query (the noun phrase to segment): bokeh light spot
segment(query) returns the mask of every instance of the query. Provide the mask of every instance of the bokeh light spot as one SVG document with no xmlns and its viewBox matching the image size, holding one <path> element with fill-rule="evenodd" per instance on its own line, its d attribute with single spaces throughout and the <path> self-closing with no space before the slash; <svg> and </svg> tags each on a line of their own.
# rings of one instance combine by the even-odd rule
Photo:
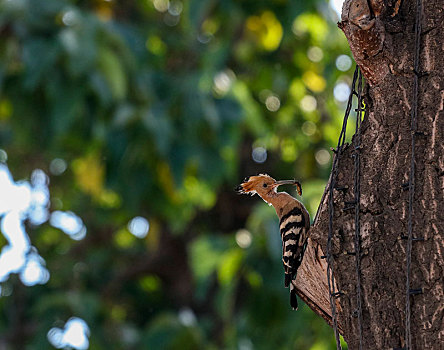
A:
<svg viewBox="0 0 444 350">
<path fill-rule="evenodd" d="M 248 230 L 244 229 L 241 229 L 236 232 L 235 239 L 239 247 L 244 248 L 244 249 L 249 247 L 251 245 L 252 241 L 252 236 L 250 232 Z"/>
<path fill-rule="evenodd" d="M 80 240 L 84 238 L 86 234 L 86 228 L 80 218 L 72 212 L 54 211 L 51 215 L 50 220 L 50 224 L 54 227 L 60 229 L 65 233 L 75 240 Z"/>
<path fill-rule="evenodd" d="M 146 275 L 139 280 L 139 283 L 142 289 L 150 293 L 154 292 L 160 289 L 162 283 L 160 279 L 160 278 L 155 275 Z"/>
<path fill-rule="evenodd" d="M 162 55 L 166 53 L 167 49 L 167 47 L 160 37 L 156 35 L 152 35 L 147 39 L 146 44 L 146 48 L 151 52 L 156 55 Z"/>
<path fill-rule="evenodd" d="M 279 110 L 281 103 L 279 98 L 275 95 L 271 95 L 266 98 L 265 103 L 267 109 L 272 112 L 275 112 Z"/>
<path fill-rule="evenodd" d="M 230 70 L 226 70 L 216 74 L 213 80 L 213 89 L 215 93 L 219 96 L 224 96 L 230 89 L 235 78 L 235 73 Z"/>
<path fill-rule="evenodd" d="M 346 83 L 342 82 L 336 84 L 333 91 L 334 97 L 337 101 L 342 102 L 344 102 L 348 100 L 350 93 L 350 88 Z"/>
<path fill-rule="evenodd" d="M 63 24 L 67 26 L 71 26 L 76 24 L 78 17 L 77 13 L 73 10 L 68 10 L 63 14 L 62 19 Z"/>
<path fill-rule="evenodd" d="M 307 56 L 311 62 L 320 62 L 324 56 L 323 51 L 322 49 L 316 46 L 312 46 L 314 47 L 310 47 L 307 52 Z"/>
<path fill-rule="evenodd" d="M 179 16 L 181 13 L 183 9 L 183 3 L 180 1 L 173 1 L 169 4 L 168 11 L 172 16 Z"/>
<path fill-rule="evenodd" d="M 153 0 L 153 4 L 156 10 L 160 12 L 166 12 L 169 8 L 169 0 Z"/>
<path fill-rule="evenodd" d="M 317 102 L 316 98 L 310 95 L 306 95 L 301 99 L 300 104 L 300 106 L 303 111 L 307 112 L 311 112 L 317 109 Z"/>
<path fill-rule="evenodd" d="M 315 155 L 315 158 L 318 164 L 322 166 L 327 165 L 329 162 L 331 157 L 329 152 L 325 149 L 321 149 L 317 151 Z"/>
<path fill-rule="evenodd" d="M 303 78 L 302 78 L 305 84 L 308 88 L 314 92 L 321 92 L 325 89 L 326 85 L 326 83 L 325 79 L 321 76 L 312 71 L 308 71 L 303 74 Z"/>
<path fill-rule="evenodd" d="M 56 158 L 52 160 L 49 167 L 51 174 L 58 176 L 65 172 L 67 168 L 67 164 L 65 160 L 58 158 Z"/>
<path fill-rule="evenodd" d="M 36 251 L 33 251 L 28 255 L 26 264 L 20 272 L 20 278 L 24 285 L 28 286 L 32 286 L 38 284 L 44 284 L 48 281 L 50 276 L 49 272 L 45 267 L 45 261 L 38 255 Z"/>
<path fill-rule="evenodd" d="M 272 51 L 276 50 L 279 46 L 282 39 L 283 33 L 283 29 L 281 24 L 272 11 L 264 11 L 261 16 L 252 16 L 247 19 L 246 23 L 246 27 L 249 32 L 254 36 L 256 40 L 262 47 L 264 49 L 268 51 Z"/>
<path fill-rule="evenodd" d="M 267 150 L 263 147 L 254 147 L 252 151 L 252 156 L 253 160 L 257 163 L 263 163 L 266 161 L 267 157 Z"/>
<path fill-rule="evenodd" d="M 208 44 L 211 40 L 213 37 L 213 35 L 212 34 L 204 33 L 199 33 L 197 36 L 197 40 L 202 44 Z"/>
<path fill-rule="evenodd" d="M 342 55 L 338 56 L 335 62 L 337 69 L 341 71 L 347 71 L 351 68 L 352 64 L 352 59 L 347 55 Z"/>
<path fill-rule="evenodd" d="M 144 238 L 147 234 L 149 230 L 149 224 L 148 220 L 140 216 L 137 216 L 132 219 L 128 224 L 128 230 L 135 236 L 139 238 Z"/>
<path fill-rule="evenodd" d="M 316 124 L 310 121 L 307 121 L 303 123 L 302 127 L 302 131 L 305 135 L 310 136 L 314 135 L 317 129 Z"/>
<path fill-rule="evenodd" d="M 196 325 L 197 321 L 196 316 L 192 309 L 191 309 L 187 307 L 185 308 L 183 308 L 179 311 L 178 316 L 179 322 L 183 325 L 188 327 Z"/>
<path fill-rule="evenodd" d="M 81 319 L 76 317 L 72 317 L 67 321 L 63 330 L 59 328 L 55 327 L 49 330 L 47 334 L 48 341 L 55 347 L 60 349 L 63 348 L 70 348 L 80 350 L 85 350 L 89 348 L 89 339 L 90 331 L 88 326 L 85 321 Z"/>
</svg>

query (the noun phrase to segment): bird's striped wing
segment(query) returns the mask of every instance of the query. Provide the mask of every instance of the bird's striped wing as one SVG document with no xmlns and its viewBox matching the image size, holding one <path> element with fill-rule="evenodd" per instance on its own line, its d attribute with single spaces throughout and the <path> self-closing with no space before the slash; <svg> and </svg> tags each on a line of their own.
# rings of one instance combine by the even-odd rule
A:
<svg viewBox="0 0 444 350">
<path fill-rule="evenodd" d="M 285 286 L 288 287 L 291 281 L 295 276 L 297 270 L 302 262 L 304 248 L 306 241 L 306 220 L 301 209 L 296 207 L 281 217 L 280 223 L 280 227 L 283 249 L 283 256 L 282 256 L 285 274 Z"/>
<path fill-rule="evenodd" d="M 303 257 L 307 244 L 307 221 L 308 219 L 303 211 L 296 206 L 280 218 L 280 227 L 283 249 L 283 255 L 282 257 L 285 275 L 285 287 L 290 286 L 290 303 L 293 309 L 297 309 L 296 291 L 291 283 L 296 277 L 296 273 L 302 262 Z"/>
</svg>

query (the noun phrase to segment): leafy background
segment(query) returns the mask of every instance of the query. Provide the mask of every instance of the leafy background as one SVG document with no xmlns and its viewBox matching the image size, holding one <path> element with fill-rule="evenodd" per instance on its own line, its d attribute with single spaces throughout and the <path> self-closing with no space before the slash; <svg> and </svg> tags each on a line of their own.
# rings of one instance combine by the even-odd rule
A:
<svg viewBox="0 0 444 350">
<path fill-rule="evenodd" d="M 0 347 L 6 349 L 41 349 L 69 346 L 51 338 L 51 332 L 75 315 L 88 325 L 87 345 L 71 344 L 71 348 L 110 349 L 335 349 L 332 330 L 304 304 L 297 312 L 290 311 L 288 292 L 283 286 L 280 240 L 275 212 L 258 198 L 237 195 L 232 189 L 246 176 L 265 172 L 278 179 L 298 178 L 304 189 L 302 200 L 313 218 L 330 170 L 330 150 L 337 138 L 352 70 L 351 57 L 345 37 L 336 26 L 337 15 L 326 1 L 147 0 L 113 1 L 93 0 L 0 0 L 0 161 L 7 164 L 15 180 L 29 179 L 35 168 L 47 173 L 50 195 L 49 212 L 72 211 L 82 220 L 88 232 L 83 239 L 73 239 L 47 222 L 37 225 L 25 222 L 32 246 L 39 252 L 51 278 L 26 287 L 16 273 L 6 277 L 1 284 L 0 313 Z M 149 233 L 137 236 L 131 223 L 136 216 Z M 8 241 L 0 235 L 0 245 L 5 247 Z"/>
</svg>

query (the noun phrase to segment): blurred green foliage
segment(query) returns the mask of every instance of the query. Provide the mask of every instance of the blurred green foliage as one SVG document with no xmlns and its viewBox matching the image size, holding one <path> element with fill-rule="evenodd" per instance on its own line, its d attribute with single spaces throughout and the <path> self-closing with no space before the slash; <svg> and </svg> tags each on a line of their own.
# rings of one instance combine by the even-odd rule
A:
<svg viewBox="0 0 444 350">
<path fill-rule="evenodd" d="M 303 201 L 314 217 L 330 168 L 329 148 L 336 142 L 344 106 L 334 98 L 334 88 L 339 81 L 349 83 L 351 68 L 337 70 L 336 57 L 350 52 L 344 36 L 336 27 L 332 11 L 324 1 L 156 0 L 110 1 L 96 0 L 0 0 L 0 147 L 8 154 L 8 165 L 16 179 L 27 178 L 33 169 L 40 168 L 50 175 L 51 210 L 71 210 L 83 219 L 88 229 L 87 237 L 78 243 L 47 224 L 28 228 L 31 240 L 47 264 L 52 278 L 43 286 L 25 287 L 14 277 L 3 284 L 3 291 L 12 290 L 11 295 L 0 298 L 0 329 L 6 349 L 49 349 L 46 335 L 50 328 L 74 315 L 85 320 L 91 329 L 90 349 L 334 349 L 333 331 L 305 305 L 296 312 L 290 310 L 287 291 L 283 286 L 280 240 L 275 212 L 257 198 L 239 197 L 232 190 L 245 176 L 265 172 L 278 179 L 297 177 L 304 189 Z M 148 218 L 150 227 L 147 237 L 139 240 L 128 231 L 127 222 L 138 215 Z M 69 167 L 60 175 L 49 170 L 52 159 L 64 159 Z M 254 162 L 252 150 L 266 151 L 265 163 Z"/>
</svg>

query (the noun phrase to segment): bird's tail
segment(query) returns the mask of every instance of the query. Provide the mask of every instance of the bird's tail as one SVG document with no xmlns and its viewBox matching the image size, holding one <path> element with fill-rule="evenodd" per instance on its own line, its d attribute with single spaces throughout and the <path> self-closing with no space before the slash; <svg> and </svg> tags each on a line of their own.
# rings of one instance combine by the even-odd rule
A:
<svg viewBox="0 0 444 350">
<path fill-rule="evenodd" d="M 290 273 L 285 273 L 285 282 L 284 282 L 286 289 L 289 286 L 291 281 L 292 277 Z"/>
<path fill-rule="evenodd" d="M 297 310 L 298 309 L 298 305 L 296 293 L 296 289 L 292 283 L 290 285 L 290 304 L 293 310 Z"/>
</svg>

